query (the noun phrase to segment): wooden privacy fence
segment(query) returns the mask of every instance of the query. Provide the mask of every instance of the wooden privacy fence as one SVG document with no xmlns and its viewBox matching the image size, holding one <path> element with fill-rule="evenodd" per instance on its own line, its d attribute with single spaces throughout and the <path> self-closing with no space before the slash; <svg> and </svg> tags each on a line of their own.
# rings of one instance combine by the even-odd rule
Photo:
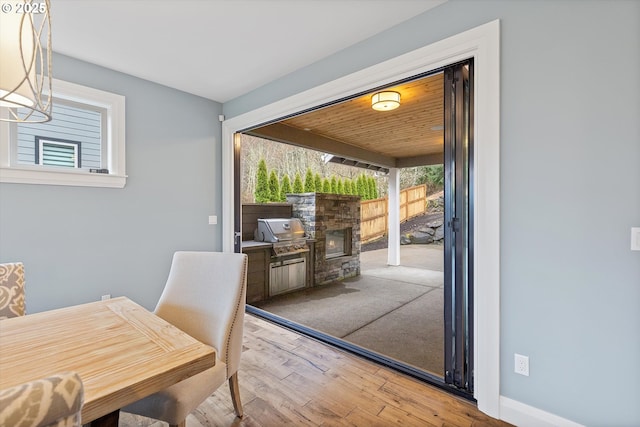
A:
<svg viewBox="0 0 640 427">
<path fill-rule="evenodd" d="M 366 242 L 386 235 L 388 231 L 388 197 L 361 202 L 361 242 Z M 401 223 L 409 219 L 422 214 L 426 213 L 426 184 L 400 190 L 400 221 Z"/>
</svg>

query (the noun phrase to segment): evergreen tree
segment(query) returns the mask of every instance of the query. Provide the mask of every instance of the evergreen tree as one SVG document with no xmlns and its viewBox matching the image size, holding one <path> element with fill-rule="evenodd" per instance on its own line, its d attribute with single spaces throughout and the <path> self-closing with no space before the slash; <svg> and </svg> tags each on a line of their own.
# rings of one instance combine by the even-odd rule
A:
<svg viewBox="0 0 640 427">
<path fill-rule="evenodd" d="M 299 172 L 296 172 L 293 185 L 293 192 L 296 193 L 303 193 L 304 191 L 304 186 Z"/>
<path fill-rule="evenodd" d="M 280 201 L 280 184 L 276 172 L 272 169 L 269 176 L 269 182 L 270 202 L 276 202 Z"/>
<path fill-rule="evenodd" d="M 363 183 L 366 200 L 368 200 L 372 199 L 370 192 L 369 180 L 367 175 L 363 174 Z"/>
<path fill-rule="evenodd" d="M 345 194 L 350 195 L 352 195 L 353 194 L 352 189 L 352 184 L 350 179 L 346 178 L 344 181 L 344 190 Z"/>
<path fill-rule="evenodd" d="M 312 172 L 310 168 L 307 168 L 307 169 L 304 181 L 304 192 L 308 193 L 315 192 L 316 190 L 314 178 Z"/>
<path fill-rule="evenodd" d="M 315 189 L 316 192 L 322 192 L 323 183 L 322 180 L 321 175 L 320 177 L 319 173 L 316 173 L 314 177 Z"/>
<path fill-rule="evenodd" d="M 364 174 L 360 174 L 357 179 L 357 193 L 362 199 L 363 200 L 368 200 L 368 187 L 366 184 Z"/>
<path fill-rule="evenodd" d="M 270 201 L 270 196 L 268 180 L 267 168 L 265 160 L 261 159 L 258 165 L 258 169 L 256 175 L 256 185 L 254 194 L 254 198 L 256 203 L 266 203 Z"/>
<path fill-rule="evenodd" d="M 376 199 L 378 198 L 378 194 L 376 182 L 374 177 L 370 176 L 369 175 L 368 181 L 369 187 L 368 185 L 369 191 L 369 195 L 370 199 Z"/>
<path fill-rule="evenodd" d="M 328 178 L 324 178 L 322 188 L 322 192 L 325 193 L 331 193 L 331 184 Z"/>
<path fill-rule="evenodd" d="M 337 179 L 335 175 L 332 175 L 330 183 L 331 189 L 331 193 L 334 194 L 338 194 L 337 181 Z"/>
<path fill-rule="evenodd" d="M 280 192 L 280 201 L 286 201 L 286 194 L 291 193 L 293 192 L 289 176 L 285 174 L 282 180 L 282 182 Z"/>
<path fill-rule="evenodd" d="M 342 179 L 338 179 L 337 186 L 337 193 L 342 195 L 346 194 L 345 191 L 343 181 Z"/>
</svg>

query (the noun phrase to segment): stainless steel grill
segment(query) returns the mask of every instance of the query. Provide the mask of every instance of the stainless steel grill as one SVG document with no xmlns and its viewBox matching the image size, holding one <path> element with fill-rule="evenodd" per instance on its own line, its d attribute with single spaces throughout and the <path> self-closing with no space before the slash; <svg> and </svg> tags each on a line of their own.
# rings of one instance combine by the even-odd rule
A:
<svg viewBox="0 0 640 427">
<path fill-rule="evenodd" d="M 303 226 L 300 220 L 296 218 L 272 218 L 268 219 L 258 219 L 258 225 L 254 234 L 254 239 L 257 241 L 269 242 L 273 243 L 273 255 L 277 257 L 288 255 L 292 255 L 309 251 L 306 244 L 306 238 Z"/>
<path fill-rule="evenodd" d="M 254 235 L 256 241 L 268 242 L 272 243 L 272 254 L 270 268 L 269 295 L 271 296 L 301 288 L 306 287 L 306 258 L 305 254 L 309 252 L 306 241 L 304 229 L 300 220 L 296 218 L 271 218 L 269 219 L 259 219 Z"/>
<path fill-rule="evenodd" d="M 305 237 L 305 231 L 299 218 L 270 218 L 266 219 L 260 218 L 258 221 L 258 226 L 254 234 L 255 241 L 269 242 L 274 243 L 284 241 L 289 241 Z"/>
</svg>

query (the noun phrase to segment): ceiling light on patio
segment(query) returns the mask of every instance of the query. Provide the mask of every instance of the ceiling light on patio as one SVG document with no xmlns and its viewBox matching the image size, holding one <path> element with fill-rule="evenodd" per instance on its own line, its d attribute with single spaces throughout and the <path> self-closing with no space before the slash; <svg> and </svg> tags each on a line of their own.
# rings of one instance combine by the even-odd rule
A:
<svg viewBox="0 0 640 427">
<path fill-rule="evenodd" d="M 51 120 L 51 98 L 44 93 L 51 93 L 51 65 L 50 0 L 40 2 L 25 2 L 4 3 L 0 15 L 0 121 L 43 123 Z M 46 46 L 42 44 L 41 40 L 46 41 Z"/>
<path fill-rule="evenodd" d="M 392 91 L 383 91 L 374 94 L 371 98 L 372 106 L 373 109 L 379 111 L 389 111 L 398 108 L 400 104 L 400 93 Z"/>
</svg>

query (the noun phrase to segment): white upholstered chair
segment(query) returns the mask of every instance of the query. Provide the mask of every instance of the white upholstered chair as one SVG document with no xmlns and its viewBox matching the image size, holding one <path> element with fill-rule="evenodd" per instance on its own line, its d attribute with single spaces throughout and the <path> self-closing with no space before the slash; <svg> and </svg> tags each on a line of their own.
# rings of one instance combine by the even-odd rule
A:
<svg viewBox="0 0 640 427">
<path fill-rule="evenodd" d="M 242 417 L 243 413 L 240 398 L 237 375 L 242 347 L 246 287 L 247 259 L 245 254 L 212 252 L 175 252 L 166 286 L 154 311 L 157 315 L 202 342 L 215 348 L 217 352 L 216 366 L 124 408 L 123 411 L 161 420 L 173 426 L 185 426 L 187 416 L 220 386 L 228 380 L 236 416 Z"/>
</svg>

